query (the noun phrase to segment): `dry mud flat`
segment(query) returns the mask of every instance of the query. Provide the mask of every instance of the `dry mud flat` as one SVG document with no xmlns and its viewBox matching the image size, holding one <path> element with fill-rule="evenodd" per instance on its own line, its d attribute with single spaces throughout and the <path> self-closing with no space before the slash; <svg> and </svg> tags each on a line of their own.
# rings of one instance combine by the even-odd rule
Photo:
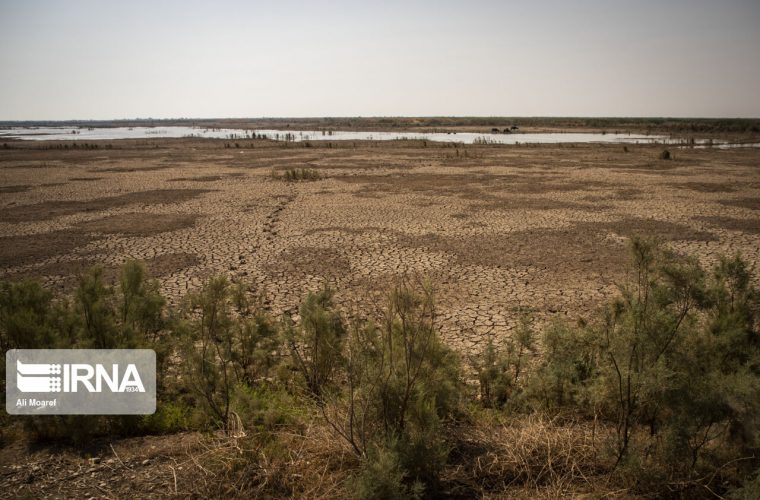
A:
<svg viewBox="0 0 760 500">
<path fill-rule="evenodd" d="M 756 267 L 760 260 L 760 149 L 672 149 L 674 160 L 659 160 L 660 147 L 601 145 L 522 146 L 458 145 L 415 142 L 282 144 L 263 141 L 239 143 L 209 140 L 99 142 L 97 149 L 60 149 L 57 143 L 12 143 L 0 152 L 0 279 L 35 277 L 62 290 L 72 289 L 78 273 L 95 262 L 104 265 L 112 280 L 117 266 L 130 257 L 144 260 L 174 303 L 209 276 L 221 273 L 250 283 L 273 311 L 293 313 L 302 295 L 328 281 L 337 288 L 339 305 L 350 315 L 367 316 L 378 310 L 389 287 L 403 276 L 427 276 L 437 286 L 441 329 L 446 340 L 465 354 L 478 352 L 488 336 L 505 336 L 516 327 L 520 310 L 531 311 L 540 323 L 555 317 L 585 317 L 624 280 L 627 260 L 625 238 L 635 233 L 656 235 L 677 251 L 693 254 L 708 266 L 720 255 L 739 252 Z M 318 169 L 322 181 L 287 183 L 272 176 L 292 167 Z"/>
</svg>

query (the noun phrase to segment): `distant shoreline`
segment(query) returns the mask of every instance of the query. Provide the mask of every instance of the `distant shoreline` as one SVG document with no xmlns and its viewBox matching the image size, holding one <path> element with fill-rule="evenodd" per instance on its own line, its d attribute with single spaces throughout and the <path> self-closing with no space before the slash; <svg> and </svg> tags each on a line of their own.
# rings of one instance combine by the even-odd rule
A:
<svg viewBox="0 0 760 500">
<path fill-rule="evenodd" d="M 207 118 L 197 119 L 187 118 L 153 119 L 83 120 L 52 120 L 0 121 L 0 127 L 60 126 L 105 128 L 110 127 L 191 126 L 211 128 L 234 128 L 254 130 L 263 128 L 360 131 L 367 130 L 434 133 L 439 132 L 462 132 L 489 133 L 495 128 L 501 129 L 517 125 L 521 132 L 559 132 L 563 131 L 621 133 L 644 132 L 686 135 L 690 134 L 743 134 L 760 135 L 760 118 L 669 118 L 589 117 L 351 117 L 285 118 Z"/>
</svg>

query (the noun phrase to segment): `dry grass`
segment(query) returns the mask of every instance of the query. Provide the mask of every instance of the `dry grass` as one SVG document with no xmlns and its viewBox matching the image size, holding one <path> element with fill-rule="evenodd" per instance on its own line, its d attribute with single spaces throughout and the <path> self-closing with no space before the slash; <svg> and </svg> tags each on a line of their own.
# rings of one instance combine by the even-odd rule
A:
<svg viewBox="0 0 760 500">
<path fill-rule="evenodd" d="M 299 432 L 282 431 L 267 433 L 246 430 L 239 426 L 233 435 L 220 434 L 204 442 L 200 450 L 188 455 L 182 463 L 188 471 L 175 484 L 173 494 L 198 498 L 275 498 L 292 497 L 322 499 L 348 498 L 345 486 L 346 481 L 359 465 L 354 455 L 343 448 L 323 423 L 311 422 Z"/>
<path fill-rule="evenodd" d="M 476 423 L 473 427 L 462 430 L 462 437 L 452 453 L 452 463 L 445 475 L 445 480 L 461 485 L 460 489 L 467 489 L 471 495 L 485 497 L 506 495 L 519 496 L 560 498 L 576 494 L 593 492 L 603 480 L 610 464 L 602 464 L 599 452 L 604 435 L 600 435 L 600 429 L 592 422 L 552 418 L 539 414 L 520 416 L 510 420 L 489 423 L 487 419 Z"/>
<path fill-rule="evenodd" d="M 0 449 L 0 491 L 4 492 L 4 498 L 88 498 L 93 497 L 116 498 L 154 498 L 167 496 L 189 498 L 348 498 L 344 482 L 359 466 L 353 455 L 342 448 L 326 426 L 316 421 L 306 423 L 302 428 L 291 428 L 269 433 L 236 426 L 235 431 L 228 434 L 221 432 L 209 434 L 190 432 L 169 435 L 126 438 L 115 441 L 99 438 L 78 449 L 52 444 L 33 444 L 21 439 Z"/>
</svg>

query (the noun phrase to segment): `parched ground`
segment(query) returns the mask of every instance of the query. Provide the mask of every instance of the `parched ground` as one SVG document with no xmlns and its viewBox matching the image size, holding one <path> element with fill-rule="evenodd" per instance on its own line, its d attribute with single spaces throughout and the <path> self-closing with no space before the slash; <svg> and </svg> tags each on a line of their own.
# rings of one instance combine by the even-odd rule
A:
<svg viewBox="0 0 760 500">
<path fill-rule="evenodd" d="M 659 147 L 603 145 L 519 146 L 462 146 L 412 142 L 285 144 L 260 141 L 235 144 L 229 141 L 166 140 L 162 141 L 119 141 L 93 149 L 59 149 L 55 143 L 12 143 L 0 152 L 0 279 L 38 278 L 64 292 L 76 284 L 76 275 L 92 264 L 103 264 L 109 277 L 126 258 L 143 259 L 173 303 L 218 272 L 251 284 L 275 313 L 294 313 L 302 296 L 327 281 L 335 285 L 340 306 L 350 315 L 368 315 L 381 306 L 387 289 L 402 276 L 426 276 L 437 286 L 444 339 L 464 353 L 477 353 L 488 336 L 507 336 L 519 319 L 518 311 L 532 311 L 539 322 L 555 317 L 584 317 L 615 290 L 626 269 L 625 237 L 635 234 L 655 234 L 674 249 L 696 255 L 705 264 L 712 264 L 719 255 L 739 252 L 754 265 L 760 264 L 760 149 L 671 149 L 675 160 L 658 160 Z M 311 182 L 288 183 L 275 178 L 288 168 L 316 168 L 324 179 Z"/>
</svg>

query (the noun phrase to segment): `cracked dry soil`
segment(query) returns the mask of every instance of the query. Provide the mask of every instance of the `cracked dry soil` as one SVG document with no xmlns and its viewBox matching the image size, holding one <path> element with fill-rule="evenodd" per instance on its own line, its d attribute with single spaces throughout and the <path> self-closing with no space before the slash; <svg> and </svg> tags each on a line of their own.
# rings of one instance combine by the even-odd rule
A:
<svg viewBox="0 0 760 500">
<path fill-rule="evenodd" d="M 111 149 L 77 150 L 51 149 L 49 143 L 22 144 L 0 151 L 0 279 L 39 278 L 45 284 L 65 292 L 75 286 L 77 273 L 98 262 L 113 280 L 119 265 L 129 258 L 143 259 L 174 304 L 214 273 L 249 282 L 272 312 L 294 314 L 303 295 L 329 281 L 337 290 L 338 304 L 349 314 L 367 316 L 378 310 L 393 281 L 410 274 L 429 277 L 436 286 L 443 338 L 465 355 L 477 353 L 489 336 L 506 336 L 517 326 L 519 310 L 530 310 L 539 324 L 557 316 L 583 318 L 614 292 L 627 271 L 626 237 L 636 234 L 655 235 L 675 250 L 695 255 L 708 266 L 722 254 L 740 253 L 752 264 L 760 262 L 760 154 L 754 148 L 678 150 L 675 160 L 658 160 L 658 147 L 601 145 L 490 146 L 380 142 L 316 144 L 312 147 L 263 141 L 227 149 L 221 140 L 115 141 Z M 313 182 L 286 183 L 272 175 L 289 168 L 317 169 L 323 178 Z"/>
</svg>

